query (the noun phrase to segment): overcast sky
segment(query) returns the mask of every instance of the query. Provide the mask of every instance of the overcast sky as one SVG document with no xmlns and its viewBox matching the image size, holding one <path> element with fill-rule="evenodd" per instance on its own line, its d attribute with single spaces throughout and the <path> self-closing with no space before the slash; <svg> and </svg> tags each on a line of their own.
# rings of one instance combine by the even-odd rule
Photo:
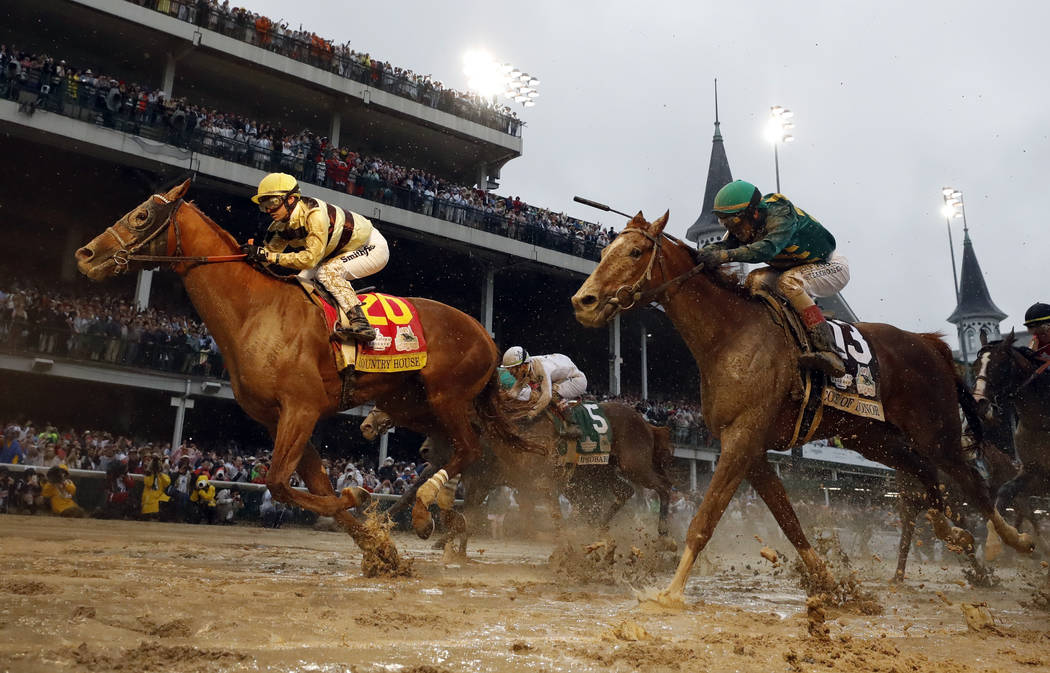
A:
<svg viewBox="0 0 1050 673">
<path fill-rule="evenodd" d="M 573 204 L 573 194 L 585 195 L 630 213 L 642 209 L 650 220 L 669 208 L 669 232 L 681 236 L 698 215 L 710 153 L 714 118 L 712 83 L 718 77 L 722 130 L 733 177 L 750 180 L 766 193 L 775 190 L 772 146 L 762 136 L 770 105 L 779 104 L 796 112 L 795 142 L 781 149 L 781 191 L 831 229 L 852 268 L 852 280 L 843 293 L 862 320 L 884 322 L 915 330 L 955 331 L 945 320 L 955 305 L 941 188 L 948 185 L 964 191 L 970 233 L 994 301 L 1009 315 L 1002 329 L 1021 324 L 1025 309 L 1035 300 L 1050 301 L 1050 289 L 1044 286 L 1050 228 L 1043 217 L 1048 197 L 1038 194 L 1050 169 L 1048 2 L 919 1 L 867 3 L 806 0 L 791 2 L 656 2 L 533 0 L 526 2 L 436 2 L 334 3 L 321 0 L 243 0 L 252 8 L 365 51 L 394 65 L 430 74 L 455 88 L 466 88 L 461 55 L 480 47 L 541 79 L 539 105 L 518 112 L 525 121 L 524 154 L 503 168 L 500 193 L 619 228 L 624 220 Z M 957 263 L 961 263 L 962 225 L 953 223 Z"/>
</svg>

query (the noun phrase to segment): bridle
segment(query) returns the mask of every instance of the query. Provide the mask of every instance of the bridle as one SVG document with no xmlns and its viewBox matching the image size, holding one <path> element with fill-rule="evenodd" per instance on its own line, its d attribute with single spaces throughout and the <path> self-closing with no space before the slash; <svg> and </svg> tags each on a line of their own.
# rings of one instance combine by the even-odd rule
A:
<svg viewBox="0 0 1050 673">
<path fill-rule="evenodd" d="M 643 291 L 642 288 L 652 280 L 652 272 L 660 254 L 664 238 L 676 242 L 681 242 L 662 231 L 659 236 L 655 236 L 642 229 L 627 227 L 619 235 L 620 237 L 628 233 L 637 233 L 648 239 L 653 245 L 653 250 L 645 270 L 633 284 L 620 286 L 607 301 L 608 305 L 613 305 L 616 309 L 615 314 L 629 310 L 640 302 L 649 303 L 673 286 L 675 291 L 685 282 L 703 270 L 704 264 L 698 264 L 687 271 L 653 288 Z M 658 265 L 662 273 L 664 268 L 662 259 Z M 630 303 L 620 299 L 622 294 Z"/>
<path fill-rule="evenodd" d="M 195 264 L 240 261 L 248 256 L 244 254 L 209 256 L 186 256 L 182 254 L 182 237 L 178 220 L 175 216 L 184 203 L 182 198 L 172 201 L 160 194 L 154 194 L 145 203 L 105 230 L 121 246 L 110 255 L 118 275 L 129 271 L 129 262 L 143 262 L 149 264 L 169 264 L 190 263 Z M 120 223 L 129 231 L 144 234 L 140 240 L 125 241 L 116 227 Z M 135 216 L 145 207 L 145 218 L 139 221 Z M 137 254 L 145 248 L 150 254 Z M 164 231 L 168 231 L 168 237 L 160 237 Z M 166 254 L 160 256 L 161 244 Z"/>
<path fill-rule="evenodd" d="M 1007 402 L 1011 402 L 1030 384 L 1041 374 L 1050 367 L 1050 359 L 1037 366 L 1021 351 L 1012 346 L 1007 346 L 1011 358 L 1018 366 L 1023 374 L 1032 368 L 1031 373 L 1011 391 L 1000 391 L 997 395 L 990 396 L 988 391 L 989 383 L 988 369 L 993 349 L 999 347 L 1004 347 L 1001 343 L 995 346 L 983 349 L 979 352 L 977 360 L 980 365 L 975 380 L 973 396 L 977 402 L 986 401 L 995 413 L 1001 412 L 1000 399 Z"/>
</svg>

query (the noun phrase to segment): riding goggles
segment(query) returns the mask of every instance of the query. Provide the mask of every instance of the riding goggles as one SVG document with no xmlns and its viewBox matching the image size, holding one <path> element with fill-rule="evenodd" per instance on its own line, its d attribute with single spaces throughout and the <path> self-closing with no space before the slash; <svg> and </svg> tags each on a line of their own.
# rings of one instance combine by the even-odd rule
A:
<svg viewBox="0 0 1050 673">
<path fill-rule="evenodd" d="M 275 212 L 280 207 L 284 200 L 284 197 L 280 195 L 271 195 L 269 196 L 261 197 L 258 202 L 259 210 L 268 214 Z"/>
<path fill-rule="evenodd" d="M 743 213 L 731 214 L 725 214 L 719 213 L 717 216 L 718 222 L 727 228 L 738 225 L 743 221 Z"/>
</svg>

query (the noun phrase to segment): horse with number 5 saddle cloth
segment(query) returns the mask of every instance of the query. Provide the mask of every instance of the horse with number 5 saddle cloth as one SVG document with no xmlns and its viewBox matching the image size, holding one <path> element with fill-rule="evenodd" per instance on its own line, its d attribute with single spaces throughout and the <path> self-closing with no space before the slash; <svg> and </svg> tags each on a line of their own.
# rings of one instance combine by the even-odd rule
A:
<svg viewBox="0 0 1050 673">
<path fill-rule="evenodd" d="M 418 488 L 412 522 L 419 536 L 428 537 L 434 526 L 429 510 L 442 484 L 481 456 L 480 431 L 529 449 L 504 411 L 496 370 L 499 353 L 490 335 L 475 319 L 450 306 L 423 298 L 402 299 L 379 294 L 367 295 L 368 314 L 379 330 L 374 348 L 355 353 L 356 368 L 338 367 L 325 320 L 297 283 L 268 274 L 246 262 L 237 241 L 193 204 L 183 199 L 189 188 L 188 180 L 163 194 L 152 195 L 75 252 L 79 271 L 96 282 L 136 269 L 168 266 L 179 275 L 191 301 L 222 352 L 236 400 L 246 413 L 266 427 L 275 443 L 266 483 L 274 498 L 336 519 L 363 549 L 366 574 L 404 572 L 404 566 L 389 535 L 361 524 L 348 510 L 366 504 L 368 493 L 351 487 L 336 495 L 310 437 L 318 419 L 370 401 L 381 405 L 399 425 L 449 442 L 450 456 L 433 480 Z M 309 492 L 292 489 L 288 481 L 294 471 L 301 476 Z"/>
</svg>

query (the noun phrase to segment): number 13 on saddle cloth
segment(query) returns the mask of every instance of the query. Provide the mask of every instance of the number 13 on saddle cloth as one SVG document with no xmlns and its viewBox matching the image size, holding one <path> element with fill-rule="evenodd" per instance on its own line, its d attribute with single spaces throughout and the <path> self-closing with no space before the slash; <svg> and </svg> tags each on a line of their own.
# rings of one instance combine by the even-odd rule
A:
<svg viewBox="0 0 1050 673">
<path fill-rule="evenodd" d="M 822 392 L 822 400 L 825 405 L 857 415 L 882 421 L 885 420 L 881 398 L 878 363 L 873 350 L 855 325 L 837 320 L 827 320 L 834 336 L 834 347 L 842 359 L 847 373 L 840 377 L 830 377 Z"/>
</svg>

